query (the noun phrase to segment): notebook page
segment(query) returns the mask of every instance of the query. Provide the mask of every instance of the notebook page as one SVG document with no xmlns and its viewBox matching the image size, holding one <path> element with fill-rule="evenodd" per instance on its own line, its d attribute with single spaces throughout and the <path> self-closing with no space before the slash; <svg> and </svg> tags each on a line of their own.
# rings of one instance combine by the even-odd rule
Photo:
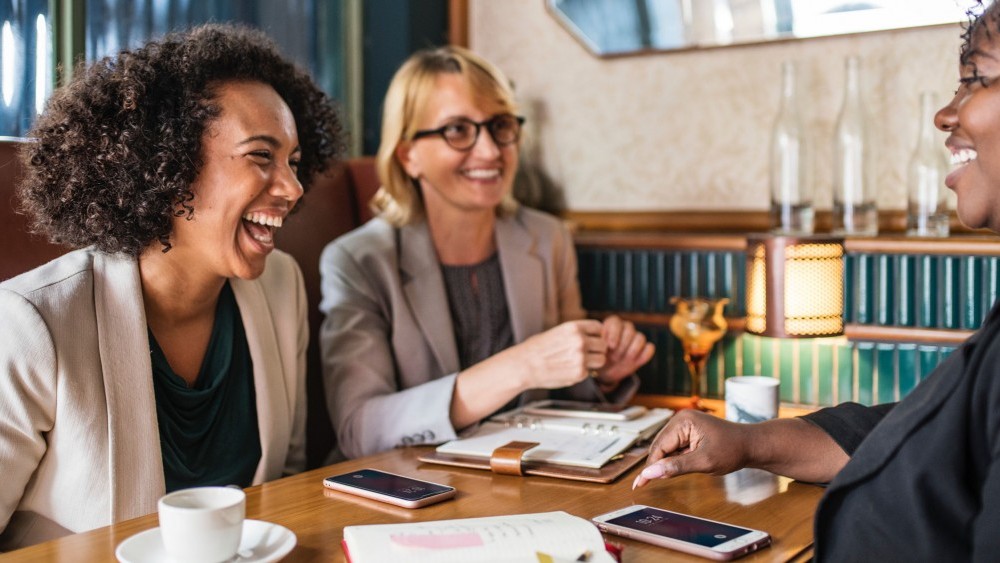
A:
<svg viewBox="0 0 1000 563">
<path fill-rule="evenodd" d="M 579 467 L 600 468 L 612 458 L 627 449 L 637 438 L 635 434 L 609 433 L 594 434 L 584 432 L 508 426 L 495 423 L 485 423 L 478 428 L 475 434 L 470 437 L 451 441 L 438 447 L 436 452 L 448 454 L 490 458 L 494 450 L 512 441 L 539 442 L 538 446 L 527 451 L 522 458 L 526 461 L 546 462 Z"/>
<path fill-rule="evenodd" d="M 588 550 L 592 555 L 589 561 L 608 563 L 613 561 L 604 548 L 603 539 L 595 526 L 586 520 L 561 512 L 544 513 L 399 524 L 349 526 L 344 528 L 344 535 L 353 563 L 390 561 L 458 563 L 478 563 L 498 561 L 535 561 L 537 551 L 559 559 L 574 560 Z"/>
</svg>

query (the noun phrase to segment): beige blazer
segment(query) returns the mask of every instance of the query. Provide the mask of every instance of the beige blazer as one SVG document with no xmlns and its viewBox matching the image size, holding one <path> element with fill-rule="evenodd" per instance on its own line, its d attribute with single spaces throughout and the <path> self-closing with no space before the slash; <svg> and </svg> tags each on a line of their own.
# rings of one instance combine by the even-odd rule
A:
<svg viewBox="0 0 1000 563">
<path fill-rule="evenodd" d="M 457 437 L 449 416 L 454 381 L 460 366 L 443 276 L 427 225 L 423 221 L 397 229 L 378 217 L 326 246 L 320 260 L 323 299 L 320 307 L 326 316 L 320 334 L 326 398 L 339 447 L 330 458 L 363 456 L 404 445 L 443 442 Z M 584 317 L 578 284 L 576 255 L 571 236 L 556 217 L 522 207 L 511 217 L 496 221 L 495 235 L 514 339 L 517 343 L 563 322 Z M 572 398 L 602 400 L 597 384 L 589 379 L 563 392 Z M 634 377 L 617 391 L 613 400 L 625 400 L 635 393 L 638 381 Z M 521 403 L 550 396 L 550 391 L 538 389 L 521 394 Z"/>
<path fill-rule="evenodd" d="M 0 284 L 0 474 L 4 477 L 0 492 L 0 549 L 21 547 L 71 532 L 79 532 L 153 512 L 165 490 L 144 308 L 137 261 L 84 248 Z M 292 257 L 275 250 L 269 258 L 263 275 L 255 281 L 230 280 L 244 324 L 253 363 L 262 457 L 253 480 L 255 484 L 304 468 L 306 315 L 307 307 L 301 272 Z"/>
</svg>

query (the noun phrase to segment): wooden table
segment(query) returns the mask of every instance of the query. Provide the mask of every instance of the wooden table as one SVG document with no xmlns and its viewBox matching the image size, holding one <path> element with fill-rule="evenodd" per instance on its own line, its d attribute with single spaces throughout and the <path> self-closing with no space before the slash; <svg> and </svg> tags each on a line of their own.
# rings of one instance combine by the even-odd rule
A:
<svg viewBox="0 0 1000 563">
<path fill-rule="evenodd" d="M 586 519 L 631 504 L 646 504 L 770 532 L 774 545 L 740 560 L 749 562 L 803 560 L 811 555 L 813 514 L 824 489 L 753 469 L 723 477 L 691 475 L 668 480 L 659 480 L 634 493 L 630 488 L 638 467 L 609 486 L 540 477 L 509 477 L 478 470 L 454 468 L 423 463 L 416 459 L 422 448 L 402 449 L 326 467 L 247 489 L 247 517 L 281 524 L 297 534 L 297 545 L 283 562 L 345 561 L 340 545 L 344 525 L 410 522 L 561 510 Z M 321 481 L 325 476 L 370 467 L 454 486 L 459 492 L 454 500 L 419 509 L 405 509 L 324 489 Z M 152 514 L 103 528 L 54 540 L 0 556 L 0 561 L 114 561 L 115 546 L 133 534 L 158 526 L 157 516 Z M 704 561 L 678 552 L 606 534 L 607 539 L 625 545 L 624 562 L 661 561 Z"/>
</svg>

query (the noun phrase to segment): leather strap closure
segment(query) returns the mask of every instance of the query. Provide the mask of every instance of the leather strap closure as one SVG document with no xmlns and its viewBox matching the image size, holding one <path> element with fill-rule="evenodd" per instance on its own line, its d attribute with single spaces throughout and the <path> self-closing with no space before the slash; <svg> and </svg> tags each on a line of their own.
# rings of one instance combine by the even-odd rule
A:
<svg viewBox="0 0 1000 563">
<path fill-rule="evenodd" d="M 513 441 L 495 449 L 492 454 L 490 460 L 490 467 L 493 472 L 499 474 L 520 476 L 524 475 L 522 464 L 522 459 L 525 452 L 539 445 L 537 442 Z"/>
</svg>

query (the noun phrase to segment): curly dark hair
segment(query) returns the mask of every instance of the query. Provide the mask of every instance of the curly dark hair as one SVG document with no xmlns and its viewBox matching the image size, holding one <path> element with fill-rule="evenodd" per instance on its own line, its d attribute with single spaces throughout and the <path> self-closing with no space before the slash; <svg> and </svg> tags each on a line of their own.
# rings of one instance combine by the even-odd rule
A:
<svg viewBox="0 0 1000 563">
<path fill-rule="evenodd" d="M 967 14 L 969 21 L 964 27 L 961 37 L 962 43 L 960 50 L 960 65 L 965 66 L 973 66 L 973 75 L 978 77 L 978 70 L 971 63 L 971 58 L 974 53 L 973 46 L 974 36 L 981 31 L 988 39 L 992 32 L 989 25 L 991 22 L 995 29 L 1000 30 L 1000 2 L 993 2 L 987 6 L 980 0 L 976 4 L 968 9 Z"/>
<path fill-rule="evenodd" d="M 220 115 L 215 89 L 219 83 L 232 80 L 260 81 L 273 87 L 293 113 L 302 152 L 297 175 L 304 188 L 342 152 L 342 126 L 331 100 L 316 86 L 308 74 L 281 56 L 275 44 L 264 33 L 243 26 L 210 24 L 167 35 L 162 39 L 80 68 L 71 83 L 55 92 L 28 135 L 36 141 L 26 144 L 20 155 L 27 173 L 19 189 L 23 211 L 33 218 L 32 231 L 48 236 L 53 242 L 78 247 L 93 245 L 104 252 L 137 255 L 157 240 L 169 251 L 172 217 L 194 214 L 192 184 L 202 166 L 202 136 L 207 126 Z"/>
</svg>

